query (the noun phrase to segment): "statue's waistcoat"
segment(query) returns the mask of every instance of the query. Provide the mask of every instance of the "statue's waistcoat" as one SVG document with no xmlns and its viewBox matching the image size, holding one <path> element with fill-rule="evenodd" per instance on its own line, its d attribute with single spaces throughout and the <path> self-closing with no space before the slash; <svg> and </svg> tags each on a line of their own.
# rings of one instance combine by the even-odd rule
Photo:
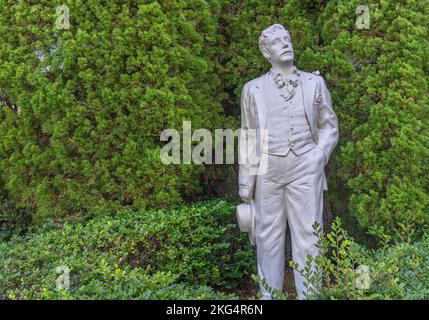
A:
<svg viewBox="0 0 429 320">
<path fill-rule="evenodd" d="M 303 100 L 301 83 L 295 89 L 293 96 L 287 100 L 281 95 L 281 88 L 272 87 L 271 92 L 271 98 L 268 107 L 267 119 L 268 139 L 268 153 L 274 155 L 285 156 L 291 148 L 296 155 L 300 155 L 313 148 L 315 144 L 305 112 Z"/>
</svg>

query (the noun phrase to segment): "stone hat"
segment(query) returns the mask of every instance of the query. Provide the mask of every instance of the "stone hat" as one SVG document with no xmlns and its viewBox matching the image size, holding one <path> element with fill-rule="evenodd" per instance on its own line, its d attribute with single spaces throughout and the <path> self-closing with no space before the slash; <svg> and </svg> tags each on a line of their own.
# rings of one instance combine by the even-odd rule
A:
<svg viewBox="0 0 429 320">
<path fill-rule="evenodd" d="M 236 209 L 236 215 L 238 224 L 239 224 L 240 231 L 249 233 L 249 238 L 252 245 L 256 244 L 255 243 L 255 237 L 254 239 L 255 231 L 254 233 L 255 225 L 255 218 L 254 209 L 252 204 L 243 203 L 239 205 L 238 205 Z"/>
</svg>

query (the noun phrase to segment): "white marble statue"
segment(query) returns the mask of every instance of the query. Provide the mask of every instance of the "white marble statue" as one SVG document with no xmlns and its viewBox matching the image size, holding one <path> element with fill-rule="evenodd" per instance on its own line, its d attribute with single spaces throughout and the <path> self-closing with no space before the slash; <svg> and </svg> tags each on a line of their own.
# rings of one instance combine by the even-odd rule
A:
<svg viewBox="0 0 429 320">
<path fill-rule="evenodd" d="M 317 255 L 318 251 L 315 245 L 317 239 L 314 235 L 312 226 L 317 220 L 322 226 L 323 192 L 327 187 L 324 169 L 339 138 L 338 121 L 332 107 L 331 97 L 324 80 L 318 73 L 307 73 L 294 67 L 294 52 L 289 32 L 281 25 L 276 24 L 263 31 L 259 39 L 259 47 L 263 55 L 272 64 L 271 71 L 245 84 L 241 99 L 241 126 L 242 132 L 266 130 L 265 148 L 258 148 L 260 153 L 264 152 L 268 170 L 261 174 L 256 174 L 252 169 L 252 164 L 244 163 L 239 165 L 239 194 L 244 203 L 236 210 L 242 230 L 249 232 L 251 240 L 256 244 L 259 277 L 265 280 L 270 287 L 283 290 L 285 263 L 285 237 L 287 222 L 290 228 L 292 247 L 292 258 L 302 268 L 305 264 L 308 255 Z M 296 290 L 299 298 L 304 300 L 303 276 L 294 271 Z M 261 286 L 262 299 L 271 299 L 270 294 Z M 265 135 L 258 134 L 258 140 Z M 261 158 L 261 153 L 256 156 Z M 240 141 L 240 153 L 242 148 Z"/>
</svg>

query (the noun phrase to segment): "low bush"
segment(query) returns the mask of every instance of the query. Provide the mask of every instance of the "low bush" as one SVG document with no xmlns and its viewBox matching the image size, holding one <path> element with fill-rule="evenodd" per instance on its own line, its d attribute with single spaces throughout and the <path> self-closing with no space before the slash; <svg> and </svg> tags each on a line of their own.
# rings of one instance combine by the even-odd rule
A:
<svg viewBox="0 0 429 320">
<path fill-rule="evenodd" d="M 319 238 L 318 245 L 322 254 L 313 260 L 309 255 L 306 266 L 300 270 L 295 262 L 290 264 L 306 278 L 307 294 L 308 298 L 313 299 L 420 299 L 429 300 L 429 231 L 425 231 L 423 237 L 418 241 L 411 241 L 411 239 L 404 239 L 404 241 L 390 244 L 384 243 L 379 249 L 368 249 L 356 243 L 342 227 L 338 217 L 332 225 L 332 231 L 326 234 L 321 232 L 320 226 L 315 225 L 315 231 Z M 313 261 L 316 267 L 310 268 Z"/>
<path fill-rule="evenodd" d="M 31 222 L 31 216 L 30 212 L 20 205 L 16 204 L 16 202 L 8 198 L 4 195 L 0 193 L 0 242 L 4 241 L 8 239 L 15 234 L 22 234 L 29 230 Z"/>
<path fill-rule="evenodd" d="M 253 254 L 244 235 L 240 235 L 234 219 L 233 206 L 225 201 L 211 201 L 188 206 L 181 206 L 174 210 L 128 211 L 119 212 L 112 216 L 92 219 L 84 223 L 71 224 L 67 223 L 52 230 L 45 230 L 26 237 L 13 236 L 10 241 L 0 244 L 0 299 L 140 299 L 197 298 L 201 299 L 230 298 L 236 297 L 214 291 L 221 290 L 228 292 L 237 289 L 239 280 L 252 273 Z M 68 290 L 57 290 L 56 282 L 61 280 L 65 269 L 69 270 L 70 286 Z"/>
</svg>

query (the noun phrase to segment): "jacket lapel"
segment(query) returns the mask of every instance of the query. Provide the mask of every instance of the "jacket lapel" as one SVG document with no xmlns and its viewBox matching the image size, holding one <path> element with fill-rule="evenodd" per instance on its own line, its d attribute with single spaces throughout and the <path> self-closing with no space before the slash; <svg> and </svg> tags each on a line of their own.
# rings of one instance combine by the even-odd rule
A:
<svg viewBox="0 0 429 320">
<path fill-rule="evenodd" d="M 271 92 L 270 93 L 269 77 L 267 72 L 256 85 L 255 88 L 256 89 L 253 95 L 255 102 L 256 109 L 259 128 L 265 129 L 266 128 L 268 109 L 269 108 Z"/>
<path fill-rule="evenodd" d="M 267 124 L 268 112 L 271 103 L 272 89 L 272 85 L 270 81 L 269 73 L 266 73 L 255 86 L 255 90 L 253 96 L 255 103 L 259 127 L 265 129 Z M 302 95 L 302 99 L 304 106 L 306 116 L 313 136 L 316 134 L 314 126 L 316 125 L 317 119 L 314 118 L 316 114 L 314 108 L 314 101 L 317 82 L 313 75 L 305 72 L 301 72 L 300 81 L 300 91 Z"/>
<path fill-rule="evenodd" d="M 317 124 L 317 119 L 314 117 L 317 116 L 316 112 L 314 109 L 314 103 L 316 88 L 316 81 L 313 75 L 311 74 L 301 72 L 301 85 L 302 99 L 304 106 L 305 112 L 313 137 L 317 140 L 315 128 Z"/>
</svg>

